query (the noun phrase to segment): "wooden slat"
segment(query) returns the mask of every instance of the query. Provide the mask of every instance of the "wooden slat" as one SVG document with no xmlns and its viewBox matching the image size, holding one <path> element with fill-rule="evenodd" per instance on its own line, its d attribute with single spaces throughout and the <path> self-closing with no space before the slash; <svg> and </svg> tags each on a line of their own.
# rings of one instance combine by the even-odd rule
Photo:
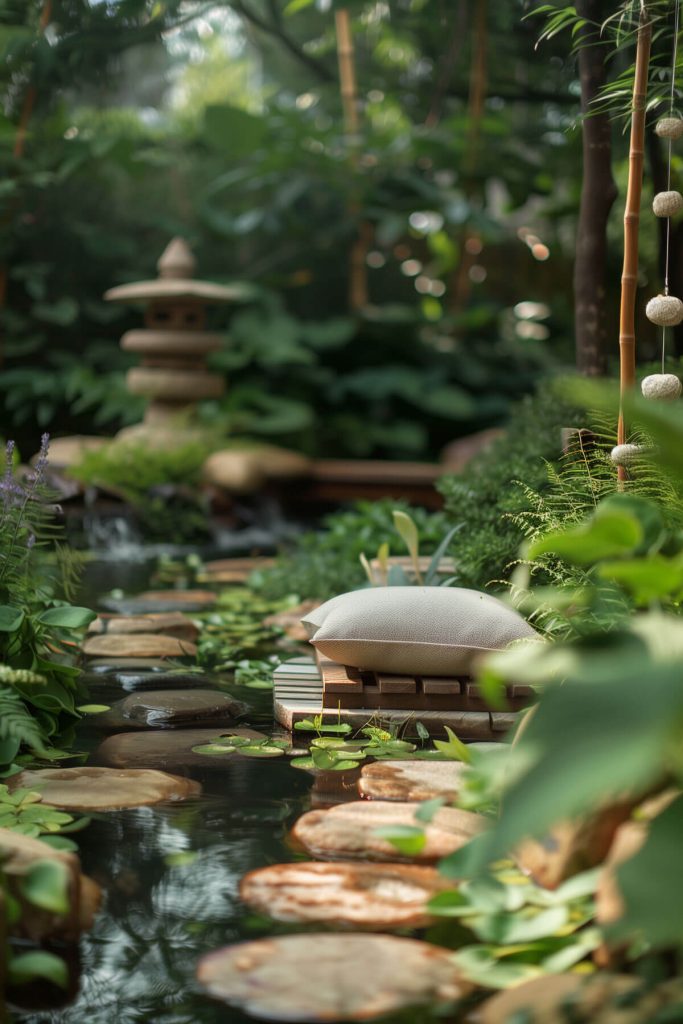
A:
<svg viewBox="0 0 683 1024">
<path fill-rule="evenodd" d="M 378 687 L 380 694 L 413 694 L 417 692 L 417 683 L 415 678 L 411 676 L 387 675 L 378 673 L 377 676 Z"/>
<path fill-rule="evenodd" d="M 362 693 L 363 688 L 363 682 L 357 670 L 332 662 L 327 659 L 321 659 L 320 668 L 325 692 L 340 694 Z"/>
<path fill-rule="evenodd" d="M 459 680 L 455 679 L 439 677 L 422 677 L 422 690 L 426 695 L 435 694 L 446 694 L 459 695 L 461 692 L 461 684 Z"/>
</svg>

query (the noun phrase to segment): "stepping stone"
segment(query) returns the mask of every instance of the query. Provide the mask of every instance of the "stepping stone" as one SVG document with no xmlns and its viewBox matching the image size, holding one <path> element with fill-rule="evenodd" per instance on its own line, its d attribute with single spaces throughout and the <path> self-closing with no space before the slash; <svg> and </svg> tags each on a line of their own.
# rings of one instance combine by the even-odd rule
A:
<svg viewBox="0 0 683 1024">
<path fill-rule="evenodd" d="M 309 635 L 302 623 L 301 619 L 320 606 L 321 602 L 316 600 L 307 600 L 296 606 L 266 617 L 263 621 L 263 626 L 282 628 L 286 636 L 295 641 L 304 643 L 308 641 Z"/>
<path fill-rule="evenodd" d="M 576 1024 L 641 1024 L 658 1019 L 658 1011 L 671 1004 L 678 1005 L 682 995 L 680 978 L 675 978 L 648 991 L 642 980 L 634 976 L 600 973 L 590 976 L 572 973 L 557 975 L 545 975 L 497 994 L 486 1001 L 479 1009 L 477 1019 L 482 1024 L 506 1024 L 513 1021 L 528 1021 L 541 1024 L 564 1024 L 570 1020 Z M 631 997 L 630 992 L 644 992 L 641 999 Z M 681 1018 L 671 1017 L 672 1021 Z"/>
<path fill-rule="evenodd" d="M 387 861 L 414 861 L 432 863 L 460 848 L 487 826 L 485 817 L 467 811 L 443 807 L 438 810 L 429 824 L 423 825 L 415 819 L 415 803 L 356 801 L 337 805 L 327 810 L 310 811 L 298 819 L 292 831 L 293 837 L 313 856 L 329 860 L 351 858 Z M 378 829 L 396 827 L 399 833 L 405 826 L 419 827 L 425 830 L 426 841 L 423 849 L 412 855 L 404 855 L 388 840 L 376 834 Z"/>
<path fill-rule="evenodd" d="M 236 753 L 227 758 L 195 753 L 193 747 L 213 742 L 222 731 L 235 735 L 255 739 L 266 739 L 265 734 L 246 728 L 234 728 L 224 729 L 214 727 L 199 729 L 174 729 L 155 731 L 124 732 L 109 737 L 95 750 L 94 759 L 107 766 L 121 768 L 151 768 L 171 771 L 198 767 L 216 770 L 225 770 L 232 761 L 245 761 Z"/>
<path fill-rule="evenodd" d="M 179 658 L 196 656 L 198 647 L 192 642 L 162 635 L 140 633 L 134 634 L 122 634 L 97 635 L 87 638 L 82 645 L 81 651 L 88 657 L 100 657 L 107 656 L 122 657 Z"/>
<path fill-rule="evenodd" d="M 88 634 L 134 634 L 138 633 L 153 634 L 159 634 L 193 642 L 199 637 L 199 630 L 195 623 L 188 617 L 181 612 L 168 612 L 170 613 L 132 616 L 120 616 L 110 615 L 100 616 L 88 627 Z"/>
<path fill-rule="evenodd" d="M 36 942 L 56 938 L 69 941 L 77 939 L 80 933 L 91 927 L 101 900 L 101 890 L 94 881 L 81 873 L 79 858 L 74 853 L 57 850 L 41 840 L 20 834 L 12 830 L 0 828 L 0 856 L 9 894 L 19 901 L 22 911 L 18 918 L 11 922 L 11 934 Z M 22 879 L 33 864 L 47 861 L 61 865 L 66 872 L 67 880 L 68 908 L 63 914 L 39 908 L 24 899 L 21 889 Z"/>
<path fill-rule="evenodd" d="M 248 712 L 247 705 L 216 690 L 202 689 L 185 690 L 181 689 L 154 690 L 139 694 L 134 693 L 115 703 L 107 712 L 91 716 L 91 722 L 99 728 L 111 730 L 132 729 L 159 729 L 198 725 L 214 725 L 218 730 Z"/>
<path fill-rule="evenodd" d="M 284 936 L 226 946 L 201 958 L 197 970 L 198 983 L 214 998 L 238 1007 L 257 1018 L 274 1021 L 321 1022 L 367 1020 L 414 1007 L 455 1001 L 467 994 L 471 989 L 461 981 L 448 950 L 411 939 L 380 935 L 305 934 Z"/>
<path fill-rule="evenodd" d="M 93 658 L 88 661 L 87 672 L 99 675 L 106 675 L 114 673 L 133 671 L 140 671 L 148 674 L 154 672 L 169 672 L 169 663 L 158 659 L 136 658 L 123 658 Z"/>
<path fill-rule="evenodd" d="M 297 862 L 290 864 L 278 864 L 248 873 L 240 884 L 240 898 L 255 910 L 279 921 L 304 923 L 319 922 L 340 926 L 376 930 L 399 928 L 424 928 L 436 921 L 427 911 L 427 903 L 436 894 L 453 886 L 433 868 L 402 864 L 373 864 Z"/>
<path fill-rule="evenodd" d="M 245 583 L 254 571 L 269 569 L 275 564 L 275 559 L 267 556 L 253 556 L 255 557 L 230 558 L 215 560 L 204 563 L 203 569 L 199 576 L 199 581 L 216 584 L 221 583 Z"/>
<path fill-rule="evenodd" d="M 91 672 L 92 662 L 89 662 L 82 678 L 85 685 L 92 691 L 102 688 L 120 687 L 127 692 L 139 692 L 165 690 L 194 690 L 199 689 L 214 692 L 223 692 L 218 678 L 208 673 L 181 671 L 168 671 L 169 663 L 163 663 L 167 670 L 139 671 L 139 669 L 113 669 L 109 672 Z"/>
<path fill-rule="evenodd" d="M 194 612 L 204 611 L 215 604 L 217 595 L 213 591 L 196 590 L 180 590 L 148 591 L 131 597 L 121 598 L 101 598 L 99 604 L 105 609 L 116 612 L 125 616 L 133 616 L 139 614 L 164 613 L 173 611 Z"/>
<path fill-rule="evenodd" d="M 452 802 L 457 796 L 464 767 L 463 762 L 449 761 L 438 761 L 392 760 L 375 762 L 363 767 L 358 786 L 359 794 L 366 799 L 392 801 L 413 801 L 418 802 L 440 797 Z"/>
<path fill-rule="evenodd" d="M 86 767 L 31 770 L 20 772 L 9 780 L 9 789 L 26 788 L 40 791 L 42 803 L 72 812 L 109 811 L 127 808 L 147 806 L 169 801 L 178 801 L 197 796 L 201 793 L 201 785 L 195 781 L 168 774 L 163 771 Z"/>
</svg>

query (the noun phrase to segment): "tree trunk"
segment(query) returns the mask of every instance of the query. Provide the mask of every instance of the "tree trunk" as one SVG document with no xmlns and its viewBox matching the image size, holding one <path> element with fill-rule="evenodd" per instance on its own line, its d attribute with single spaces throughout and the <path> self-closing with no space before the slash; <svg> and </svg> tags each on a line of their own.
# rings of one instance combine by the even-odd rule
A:
<svg viewBox="0 0 683 1024">
<path fill-rule="evenodd" d="M 606 80 L 605 61 L 608 47 L 599 41 L 597 25 L 606 13 L 603 0 L 576 0 L 577 15 L 589 22 L 580 30 L 578 59 L 581 91 L 583 166 L 583 174 L 574 271 L 574 296 L 576 361 L 579 372 L 587 376 L 601 376 L 607 372 L 607 335 L 605 314 L 607 241 L 607 221 L 618 191 L 612 174 L 611 153 L 611 128 L 608 113 L 593 113 L 593 104 Z"/>
<path fill-rule="evenodd" d="M 645 124 L 649 63 L 652 34 L 652 26 L 646 4 L 641 0 L 636 51 L 629 153 L 629 170 L 624 222 L 624 249 L 620 312 L 620 408 L 618 424 L 618 445 L 626 442 L 626 427 L 623 410 L 624 396 L 635 387 L 635 307 L 637 291 L 638 259 L 638 241 L 643 171 Z M 619 482 L 626 481 L 626 469 L 620 465 L 618 475 Z"/>
</svg>

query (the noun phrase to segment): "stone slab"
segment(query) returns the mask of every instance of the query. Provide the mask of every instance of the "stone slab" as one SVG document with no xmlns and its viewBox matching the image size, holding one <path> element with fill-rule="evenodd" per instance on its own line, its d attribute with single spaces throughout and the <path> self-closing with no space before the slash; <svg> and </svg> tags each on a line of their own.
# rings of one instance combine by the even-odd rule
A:
<svg viewBox="0 0 683 1024">
<path fill-rule="evenodd" d="M 156 659 L 196 657 L 197 647 L 194 643 L 174 637 L 157 634 L 133 633 L 93 635 L 83 642 L 81 649 L 85 657 L 128 657 L 143 658 L 147 657 Z"/>
<path fill-rule="evenodd" d="M 249 707 L 218 690 L 198 689 L 188 689 L 154 690 L 131 694 L 112 705 L 109 711 L 91 716 L 90 720 L 95 726 L 109 731 L 131 729 L 158 729 L 209 726 L 219 729 L 247 713 Z"/>
<path fill-rule="evenodd" d="M 374 762 L 363 767 L 358 784 L 359 793 L 364 799 L 417 802 L 440 797 L 452 802 L 457 796 L 460 786 L 461 777 L 465 766 L 462 762 L 451 761 L 390 760 Z"/>
<path fill-rule="evenodd" d="M 179 769 L 198 768 L 218 770 L 226 770 L 226 759 L 195 753 L 191 748 L 212 742 L 222 732 L 254 739 L 265 739 L 265 734 L 250 729 L 232 727 L 228 729 L 214 728 L 165 730 L 161 731 L 142 731 L 118 733 L 103 741 L 93 755 L 93 760 L 105 766 L 127 768 L 153 768 L 172 772 Z M 239 759 L 239 755 L 235 753 L 230 760 Z"/>
<path fill-rule="evenodd" d="M 202 793 L 199 783 L 164 772 L 151 770 L 121 769 L 81 766 L 83 767 L 30 770 L 20 772 L 10 780 L 10 789 L 29 788 L 41 793 L 42 803 L 71 812 L 111 811 L 158 804 L 163 802 L 184 800 Z"/>
</svg>

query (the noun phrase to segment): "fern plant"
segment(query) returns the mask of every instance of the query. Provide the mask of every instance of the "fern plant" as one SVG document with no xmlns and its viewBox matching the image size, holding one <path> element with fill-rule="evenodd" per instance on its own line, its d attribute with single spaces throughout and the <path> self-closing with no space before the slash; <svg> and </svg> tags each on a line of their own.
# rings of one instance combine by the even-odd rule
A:
<svg viewBox="0 0 683 1024">
<path fill-rule="evenodd" d="M 0 483 L 0 767 L 12 762 L 24 748 L 32 755 L 50 756 L 48 749 L 67 724 L 78 719 L 79 671 L 74 665 L 75 635 L 95 617 L 91 610 L 72 606 L 59 599 L 60 577 L 59 566 L 68 563 L 67 584 L 73 586 L 73 562 L 62 555 L 52 566 L 46 556 L 46 548 L 55 545 L 60 535 L 54 496 L 45 485 L 49 438 L 44 434 L 34 471 L 19 479 L 14 472 L 14 442 L 7 443 L 5 472 Z"/>
</svg>

